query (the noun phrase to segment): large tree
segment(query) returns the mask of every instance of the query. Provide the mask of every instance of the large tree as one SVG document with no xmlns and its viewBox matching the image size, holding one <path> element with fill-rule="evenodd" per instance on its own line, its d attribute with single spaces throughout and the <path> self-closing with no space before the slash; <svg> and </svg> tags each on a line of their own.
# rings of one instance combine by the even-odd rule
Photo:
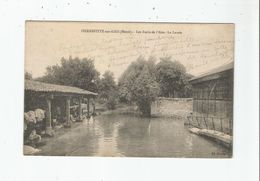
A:
<svg viewBox="0 0 260 181">
<path fill-rule="evenodd" d="M 97 91 L 97 87 L 96 83 L 99 79 L 99 73 L 95 68 L 94 64 L 94 60 L 86 58 L 81 59 L 77 58 L 72 58 L 70 55 L 69 59 L 62 58 L 61 60 L 61 64 L 60 65 L 48 66 L 45 74 L 43 77 L 37 78 L 37 80 L 45 82 L 59 84 L 64 85 L 73 86 L 92 91 L 96 92 Z"/>
<path fill-rule="evenodd" d="M 137 60 L 138 61 L 132 62 L 132 63 L 122 75 L 119 80 L 119 87 L 120 97 L 130 102 L 136 102 L 137 105 L 144 116 L 150 116 L 151 114 L 151 103 L 155 100 L 159 93 L 159 86 L 157 82 L 156 83 L 155 70 L 155 63 L 154 58 L 150 57 L 147 62 L 144 57 L 140 56 Z"/>
<path fill-rule="evenodd" d="M 111 92 L 115 91 L 116 89 L 116 82 L 115 82 L 113 73 L 110 71 L 106 71 L 102 76 L 102 77 L 99 82 L 98 84 L 99 92 L 100 97 L 104 99 L 108 99 Z"/>
<path fill-rule="evenodd" d="M 166 97 L 185 97 L 188 95 L 191 88 L 189 83 L 188 80 L 191 76 L 190 75 L 186 73 L 186 70 L 184 66 L 180 62 L 171 60 L 171 57 L 163 57 L 160 62 L 156 65 L 156 79 L 160 86 L 160 91 L 161 89 L 160 95 Z"/>
<path fill-rule="evenodd" d="M 106 102 L 106 105 L 108 109 L 115 109 L 118 101 L 118 91 L 116 83 L 114 79 L 114 74 L 110 71 L 106 71 L 102 76 L 102 77 L 98 83 L 99 95 L 99 99 L 100 99 Z"/>
</svg>

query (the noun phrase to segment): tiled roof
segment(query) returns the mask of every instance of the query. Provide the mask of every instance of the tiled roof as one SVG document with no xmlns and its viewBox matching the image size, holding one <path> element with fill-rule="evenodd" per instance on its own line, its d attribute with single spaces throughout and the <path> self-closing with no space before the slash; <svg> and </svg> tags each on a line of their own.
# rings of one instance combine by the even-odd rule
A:
<svg viewBox="0 0 260 181">
<path fill-rule="evenodd" d="M 98 94 L 86 90 L 75 87 L 69 86 L 59 85 L 47 83 L 37 81 L 29 80 L 25 80 L 25 90 L 28 90 L 38 92 L 43 92 L 48 93 L 46 92 L 59 93 L 66 93 L 82 95 L 90 95 L 95 96 Z"/>
</svg>

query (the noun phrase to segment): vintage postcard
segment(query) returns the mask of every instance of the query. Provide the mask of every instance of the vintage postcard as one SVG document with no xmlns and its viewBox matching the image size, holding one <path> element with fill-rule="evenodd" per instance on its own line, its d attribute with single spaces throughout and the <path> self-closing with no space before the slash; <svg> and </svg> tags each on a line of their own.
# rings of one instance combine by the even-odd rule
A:
<svg viewBox="0 0 260 181">
<path fill-rule="evenodd" d="M 234 24 L 201 24 L 167 23 L 89 22 L 28 21 L 25 27 L 25 65 L 23 150 L 25 155 L 68 156 L 97 156 L 120 157 L 174 157 L 197 158 L 232 158 L 233 138 L 233 106 L 234 54 L 234 36 L 235 28 Z"/>
</svg>

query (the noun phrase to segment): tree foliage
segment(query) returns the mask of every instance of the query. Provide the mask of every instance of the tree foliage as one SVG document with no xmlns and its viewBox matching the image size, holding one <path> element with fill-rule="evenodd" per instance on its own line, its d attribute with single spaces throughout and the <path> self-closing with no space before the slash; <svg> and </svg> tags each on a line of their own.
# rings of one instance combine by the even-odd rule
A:
<svg viewBox="0 0 260 181">
<path fill-rule="evenodd" d="M 86 58 L 80 59 L 76 57 L 76 58 L 69 57 L 69 59 L 62 58 L 61 60 L 61 64 L 47 67 L 46 72 L 44 76 L 37 79 L 37 80 L 50 83 L 65 85 L 78 87 L 84 89 L 95 92 L 97 91 L 97 87 L 96 82 L 98 81 L 100 73 L 95 69 L 94 62 L 94 60 Z"/>
<path fill-rule="evenodd" d="M 165 58 L 161 58 L 161 60 L 156 66 L 156 79 L 160 86 L 160 91 L 161 89 L 160 95 L 164 97 L 184 97 L 189 96 L 190 92 L 191 86 L 188 81 L 191 77 L 191 75 L 187 74 L 184 65 L 177 61 L 173 61 L 172 62 L 171 57 L 163 57 Z"/>
<path fill-rule="evenodd" d="M 110 71 L 106 71 L 103 75 L 98 84 L 99 93 L 100 97 L 104 99 L 108 99 L 110 94 L 110 92 L 112 92 L 116 90 L 116 82 L 115 82 L 113 73 Z"/>
<path fill-rule="evenodd" d="M 191 93 L 191 86 L 188 81 L 191 77 L 191 75 L 187 74 L 184 66 L 177 61 L 172 61 L 170 56 L 161 58 L 159 63 L 155 64 L 156 60 L 154 57 L 150 57 L 147 61 L 144 57 L 139 56 L 136 61 L 132 62 L 118 80 L 118 85 L 116 84 L 113 73 L 109 71 L 105 72 L 100 79 L 100 73 L 95 69 L 94 60 L 86 58 L 81 59 L 69 57 L 69 59 L 62 58 L 60 65 L 55 65 L 47 67 L 45 75 L 35 80 L 57 84 L 73 86 L 99 93 L 99 99 L 106 103 L 107 107 L 110 109 L 114 109 L 118 101 L 118 97 L 122 101 L 130 103 L 135 102 L 144 116 L 150 116 L 151 112 L 151 103 L 155 100 L 157 96 L 172 97 L 189 97 Z M 25 73 L 25 77 L 31 79 L 33 78 L 29 73 Z"/>
<path fill-rule="evenodd" d="M 136 103 L 143 115 L 148 116 L 152 115 L 151 114 L 151 103 L 155 100 L 159 93 L 159 86 L 157 82 L 156 83 L 155 68 L 155 63 L 154 58 L 150 57 L 147 62 L 144 57 L 140 56 L 136 61 L 132 63 L 122 75 L 119 80 L 119 95 L 121 99 L 129 102 L 133 101 L 136 102 Z"/>
<path fill-rule="evenodd" d="M 26 71 L 25 74 L 25 79 L 30 80 L 32 80 L 33 79 L 32 74 Z"/>
<path fill-rule="evenodd" d="M 115 107 L 118 101 L 118 93 L 116 82 L 115 82 L 113 73 L 109 71 L 106 71 L 102 76 L 102 77 L 98 83 L 99 95 L 99 99 L 103 99 L 106 103 L 107 108 L 110 109 L 115 109 Z"/>
</svg>

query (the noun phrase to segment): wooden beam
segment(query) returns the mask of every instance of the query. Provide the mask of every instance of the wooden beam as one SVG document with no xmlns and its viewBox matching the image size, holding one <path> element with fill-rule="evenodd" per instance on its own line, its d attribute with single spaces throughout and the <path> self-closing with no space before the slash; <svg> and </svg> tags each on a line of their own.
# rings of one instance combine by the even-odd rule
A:
<svg viewBox="0 0 260 181">
<path fill-rule="evenodd" d="M 44 94 L 44 95 L 46 99 L 50 99 L 50 100 L 54 98 L 54 94 L 50 93 L 46 93 L 48 94 Z"/>
<path fill-rule="evenodd" d="M 95 97 L 95 95 L 89 95 L 79 94 L 73 93 L 75 94 L 71 93 L 66 93 L 54 92 L 51 94 L 55 97 Z"/>
</svg>

